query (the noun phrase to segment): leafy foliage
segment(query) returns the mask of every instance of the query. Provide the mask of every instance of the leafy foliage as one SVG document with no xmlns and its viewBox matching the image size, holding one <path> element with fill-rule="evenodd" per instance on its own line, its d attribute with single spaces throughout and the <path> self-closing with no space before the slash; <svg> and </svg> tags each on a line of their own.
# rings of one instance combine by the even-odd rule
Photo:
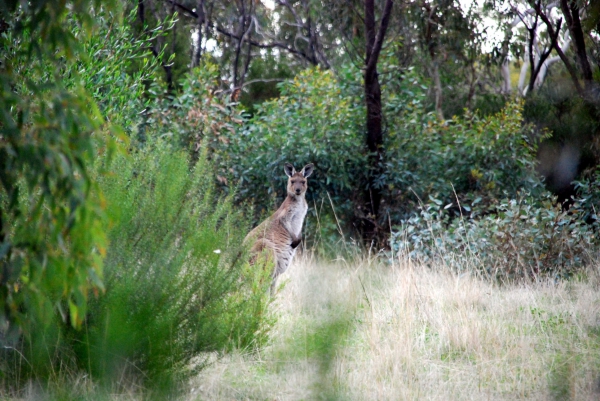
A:
<svg viewBox="0 0 600 401">
<path fill-rule="evenodd" d="M 32 365 L 23 364 L 19 379 L 25 380 L 32 376 L 43 380 L 70 365 L 72 371 L 82 370 L 109 385 L 126 377 L 153 391 L 172 391 L 187 376 L 203 366 L 202 353 L 225 352 L 235 347 L 254 347 L 264 343 L 271 321 L 267 313 L 269 300 L 270 270 L 259 266 L 249 267 L 241 244 L 246 230 L 239 228 L 245 225 L 242 215 L 232 211 L 232 196 L 215 201 L 214 180 L 204 154 L 190 172 L 188 159 L 184 153 L 170 150 L 162 142 L 128 157 L 120 156 L 110 165 L 111 174 L 101 178 L 100 185 L 106 196 L 109 245 L 105 262 L 105 294 L 91 300 L 83 331 L 70 330 L 57 321 L 49 327 L 27 334 L 21 352 Z M 15 352 L 8 361 L 22 357 Z"/>
<path fill-rule="evenodd" d="M 583 218 L 586 202 L 574 204 L 568 212 L 556 204 L 556 199 L 548 195 L 533 197 L 526 194 L 518 194 L 515 198 L 502 200 L 484 215 L 472 215 L 454 219 L 440 200 L 434 199 L 422 206 L 420 212 L 407 220 L 392 234 L 391 245 L 394 252 L 427 261 L 441 261 L 450 268 L 456 271 L 474 270 L 487 277 L 504 280 L 512 280 L 526 278 L 536 279 L 543 276 L 558 278 L 566 277 L 583 268 L 597 256 L 594 250 L 597 245 L 594 232 L 598 227 L 597 221 L 592 225 L 587 224 Z M 465 265 L 465 259 L 475 260 L 476 266 Z M 475 210 L 478 205 L 471 205 Z"/>
<path fill-rule="evenodd" d="M 353 198 L 357 190 L 356 185 L 365 174 L 365 155 L 361 150 L 364 146 L 359 122 L 362 118 L 362 108 L 356 104 L 355 99 L 347 95 L 332 72 L 311 68 L 301 73 L 292 81 L 280 84 L 281 97 L 259 105 L 255 115 L 240 129 L 230 131 L 224 141 L 216 148 L 218 167 L 224 174 L 229 174 L 235 182 L 239 183 L 238 197 L 254 205 L 258 214 L 271 210 L 279 205 L 285 195 L 286 178 L 283 172 L 283 164 L 290 161 L 298 169 L 308 163 L 315 163 L 315 173 L 311 176 L 307 199 L 309 203 L 316 199 L 327 199 L 327 193 L 331 196 L 334 203 L 344 209 L 345 215 L 351 215 L 353 205 L 348 200 Z"/>
<path fill-rule="evenodd" d="M 79 62 L 70 66 L 65 75 L 71 78 L 66 81 L 73 81 L 77 79 L 96 102 L 102 114 L 113 126 L 117 125 L 133 136 L 133 131 L 140 122 L 140 115 L 150 104 L 151 98 L 146 87 L 158 79 L 159 62 L 165 58 L 163 53 L 155 55 L 149 50 L 151 42 L 157 37 L 164 35 L 164 31 L 169 28 L 170 21 L 165 22 L 166 27 L 155 29 L 147 35 L 136 37 L 130 27 L 136 16 L 132 11 L 122 23 L 119 19 L 118 13 L 98 12 L 95 16 L 96 32 L 84 42 Z"/>
<path fill-rule="evenodd" d="M 88 356 L 90 364 L 105 364 L 96 368 L 105 375 L 114 371 L 111 365 L 125 359 L 146 373 L 150 381 L 165 374 L 183 373 L 200 352 L 220 351 L 260 344 L 266 340 L 266 312 L 270 271 L 259 266 L 248 267 L 241 243 L 247 230 L 241 229 L 245 224 L 241 213 L 232 211 L 232 196 L 216 200 L 214 180 L 204 154 L 195 164 L 190 174 L 188 158 L 182 153 L 157 150 L 135 154 L 133 163 L 121 159 L 112 167 L 119 172 L 102 183 L 110 205 L 109 216 L 112 220 L 108 234 L 111 245 L 106 260 L 106 295 L 92 306 L 92 321 L 88 325 L 88 342 L 97 346 Z M 115 355 L 112 361 L 105 356 L 108 351 Z"/>
<path fill-rule="evenodd" d="M 432 114 L 423 114 L 414 102 L 394 107 L 404 110 L 394 121 L 395 130 L 389 134 L 387 161 L 388 177 L 381 177 L 388 184 L 390 204 L 388 208 L 391 219 L 406 218 L 411 211 L 416 209 L 421 199 L 436 198 L 446 205 L 452 203 L 453 216 L 472 212 L 467 205 L 472 202 L 480 206 L 473 212 L 481 214 L 489 213 L 496 203 L 505 196 L 514 197 L 520 190 L 539 195 L 543 190 L 543 184 L 534 169 L 538 138 L 522 120 L 522 104 L 510 102 L 501 112 L 491 116 L 481 118 L 474 114 L 468 114 L 463 118 L 454 117 L 451 121 L 438 122 Z"/>
<path fill-rule="evenodd" d="M 505 279 L 542 276 L 567 277 L 597 254 L 599 176 L 578 183 L 579 198 L 567 213 L 558 207 L 533 170 L 540 135 L 523 122 L 523 104 L 512 101 L 493 116 L 500 94 L 483 115 L 466 111 L 461 116 L 443 122 L 431 113 L 431 84 L 417 68 L 406 67 L 411 52 L 426 50 L 387 42 L 382 64 L 385 129 L 385 167 L 368 171 L 360 70 L 340 64 L 348 57 L 335 55 L 336 71 L 305 70 L 292 80 L 274 87 L 271 81 L 242 94 L 241 101 L 253 108 L 251 116 L 232 100 L 231 70 L 241 85 L 233 35 L 187 72 L 183 48 L 189 48 L 191 35 L 175 35 L 175 27 L 196 28 L 208 38 L 210 24 L 176 22 L 173 4 L 160 6 L 169 16 L 164 25 L 173 38 L 170 44 L 163 29 L 149 30 L 142 1 L 124 24 L 121 11 L 109 2 L 79 0 L 64 2 L 51 0 L 31 3 L 12 1 L 0 4 L 0 341 L 0 377 L 4 388 L 30 380 L 53 381 L 67 370 L 84 373 L 109 385 L 130 376 L 152 390 L 169 389 L 202 366 L 204 355 L 264 344 L 271 321 L 268 308 L 269 266 L 248 266 L 241 243 L 249 225 L 239 204 L 254 206 L 254 219 L 278 206 L 285 192 L 284 162 L 316 164 L 308 195 L 311 211 L 306 228 L 308 239 L 335 241 L 333 231 L 351 230 L 363 214 L 365 186 L 374 171 L 384 171 L 375 181 L 384 196 L 378 229 L 391 233 L 391 249 L 424 259 L 442 259 L 454 270 L 464 269 L 459 255 L 475 255 L 483 275 Z M 471 22 L 455 7 L 457 26 L 446 25 L 427 46 L 442 38 L 433 60 L 452 50 L 441 69 L 444 88 L 458 87 L 445 110 L 456 112 L 461 99 L 477 105 L 479 39 L 468 36 Z M 242 46 L 250 78 L 263 78 L 264 72 L 277 70 L 277 77 L 289 77 L 301 64 L 287 63 L 280 50 L 261 52 L 260 61 L 249 65 L 255 48 Z M 236 27 L 233 6 L 215 3 L 222 35 Z M 577 126 L 594 131 L 596 123 L 556 117 L 555 127 L 563 127 L 563 138 Z M 552 110 L 565 102 L 561 94 L 552 106 L 530 99 L 528 113 L 552 117 Z M 331 27 L 310 28 L 310 20 L 297 19 L 291 7 L 287 16 L 308 27 L 311 39 L 324 28 L 337 42 Z M 134 137 L 131 157 L 112 154 Z M 282 31 L 284 47 L 297 37 L 291 24 Z M 589 117 L 595 111 L 576 101 L 569 108 Z M 130 29 L 136 16 L 142 18 L 139 38 Z M 158 76 L 159 68 L 167 72 L 168 89 Z M 447 28 L 461 34 L 455 42 L 447 35 Z M 471 66 L 471 71 L 456 71 L 456 65 Z M 337 210 L 324 212 L 324 200 Z M 263 96 L 271 100 L 257 105 L 256 99 Z"/>
<path fill-rule="evenodd" d="M 530 127 L 522 123 L 522 103 L 509 103 L 500 113 L 482 118 L 468 113 L 462 118 L 454 118 L 450 121 L 440 122 L 416 111 L 412 102 L 395 107 L 402 110 L 406 136 L 391 136 L 388 151 L 388 166 L 391 203 L 387 206 L 390 219 L 395 225 L 390 242 L 393 251 L 424 259 L 441 259 L 456 271 L 472 268 L 463 264 L 463 254 L 475 257 L 481 264 L 475 267 L 487 276 L 506 279 L 533 277 L 540 275 L 567 276 L 590 261 L 593 255 L 594 238 L 593 227 L 586 223 L 593 196 L 584 197 L 567 212 L 547 193 L 535 171 L 535 155 L 538 139 Z"/>
<path fill-rule="evenodd" d="M 583 220 L 589 223 L 597 225 L 600 224 L 598 210 L 600 203 L 600 167 L 597 167 L 586 179 L 574 182 L 574 184 L 581 208 Z"/>
<path fill-rule="evenodd" d="M 181 92 L 177 97 L 161 96 L 157 97 L 151 105 L 148 115 L 147 124 L 154 127 L 154 132 L 159 132 L 162 138 L 170 140 L 178 146 L 186 150 L 197 159 L 199 151 L 203 146 L 207 146 L 214 150 L 222 146 L 228 142 L 228 138 L 240 128 L 243 121 L 242 111 L 229 101 L 219 89 L 219 71 L 216 65 L 206 61 L 201 66 L 186 74 L 180 85 Z M 212 154 L 213 159 L 218 159 L 220 154 Z"/>
<path fill-rule="evenodd" d="M 98 5 L 93 28 L 64 17 L 53 29 L 64 29 L 65 43 L 48 44 L 28 40 L 37 27 L 23 25 L 29 17 L 21 7 L 15 11 L 14 27 L 1 36 L 5 50 L 0 78 L 2 83 L 0 134 L 0 300 L 2 351 L 0 362 L 2 394 L 33 379 L 43 384 L 67 380 L 82 372 L 109 385 L 127 376 L 152 390 L 169 390 L 203 364 L 202 353 L 258 346 L 266 340 L 270 319 L 267 315 L 269 267 L 248 266 L 241 242 L 246 231 L 244 218 L 231 210 L 232 196 L 221 198 L 214 186 L 215 179 L 203 148 L 197 143 L 194 163 L 165 141 L 155 142 L 169 124 L 187 119 L 177 111 L 195 103 L 193 97 L 162 100 L 163 91 L 155 81 L 158 59 L 150 58 L 147 42 L 162 32 L 158 30 L 138 40 L 116 15 Z M 117 124 L 122 124 L 130 137 L 142 132 L 148 138 L 132 158 L 116 154 L 118 142 L 129 143 Z M 215 77 L 216 70 L 209 68 L 198 72 Z M 39 45 L 38 53 L 29 54 L 29 44 Z M 194 124 L 185 132 L 196 132 Z"/>
<path fill-rule="evenodd" d="M 86 311 L 86 301 L 90 289 L 102 289 L 102 256 L 106 251 L 105 238 L 99 222 L 102 212 L 102 204 L 88 167 L 98 149 L 114 149 L 114 145 L 105 134 L 108 129 L 96 103 L 78 79 L 62 80 L 65 70 L 77 75 L 76 65 L 82 52 L 81 42 L 90 37 L 94 24 L 89 8 L 112 7 L 110 2 L 103 6 L 99 2 L 77 1 L 71 2 L 43 1 L 27 6 L 11 2 L 2 5 L 0 12 L 9 29 L 0 37 L 0 45 L 3 49 L 0 73 L 0 207 L 0 328 L 12 340 L 20 329 L 28 330 L 33 322 L 47 320 L 56 310 L 74 326 L 79 326 Z M 65 23 L 65 16 L 69 12 L 76 16 L 69 24 Z M 78 29 L 72 32 L 73 23 Z"/>
</svg>

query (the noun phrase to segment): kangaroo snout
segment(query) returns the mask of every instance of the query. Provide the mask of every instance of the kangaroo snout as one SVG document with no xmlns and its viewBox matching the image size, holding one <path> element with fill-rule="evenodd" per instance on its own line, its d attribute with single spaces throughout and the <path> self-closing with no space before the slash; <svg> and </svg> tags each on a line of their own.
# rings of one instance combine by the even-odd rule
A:
<svg viewBox="0 0 600 401">
<path fill-rule="evenodd" d="M 306 178 L 312 174 L 313 168 L 313 164 L 309 164 L 304 167 L 301 171 L 296 171 L 292 165 L 286 162 L 285 169 L 286 174 L 288 177 L 288 194 L 298 197 L 303 197 L 307 189 L 307 182 Z"/>
</svg>

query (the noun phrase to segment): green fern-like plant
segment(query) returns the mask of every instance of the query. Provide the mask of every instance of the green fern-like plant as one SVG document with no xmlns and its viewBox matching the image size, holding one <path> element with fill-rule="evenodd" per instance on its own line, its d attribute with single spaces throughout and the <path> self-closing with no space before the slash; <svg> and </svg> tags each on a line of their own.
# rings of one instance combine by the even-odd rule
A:
<svg viewBox="0 0 600 401">
<path fill-rule="evenodd" d="M 34 331 L 24 338 L 20 351 L 23 359 L 12 364 L 20 370 L 12 376 L 24 381 L 31 378 L 51 382 L 56 381 L 56 373 L 71 375 L 82 372 L 111 389 L 125 377 L 131 382 L 140 383 L 151 395 L 175 391 L 186 378 L 203 367 L 209 355 L 220 355 L 236 348 L 252 349 L 265 343 L 272 320 L 267 309 L 269 302 L 268 287 L 270 283 L 268 267 L 249 266 L 242 242 L 248 225 L 241 213 L 232 209 L 232 195 L 220 198 L 215 191 L 215 180 L 204 153 L 192 167 L 186 152 L 173 150 L 163 143 L 148 146 L 130 156 L 121 155 L 103 169 L 112 172 L 98 177 L 107 211 L 106 228 L 109 242 L 105 263 L 105 291 L 92 298 L 81 330 L 76 330 L 57 321 L 43 330 Z"/>
</svg>

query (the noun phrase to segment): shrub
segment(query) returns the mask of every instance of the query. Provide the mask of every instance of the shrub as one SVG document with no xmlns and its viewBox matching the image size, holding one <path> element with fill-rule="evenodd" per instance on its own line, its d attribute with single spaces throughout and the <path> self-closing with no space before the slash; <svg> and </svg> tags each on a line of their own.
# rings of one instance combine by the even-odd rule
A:
<svg viewBox="0 0 600 401">
<path fill-rule="evenodd" d="M 350 68 L 342 68 L 336 78 L 331 71 L 305 70 L 292 81 L 280 85 L 281 97 L 259 105 L 256 114 L 244 124 L 220 134 L 218 142 L 213 141 L 217 164 L 222 177 L 228 174 L 239 184 L 238 198 L 255 206 L 258 216 L 276 208 L 285 195 L 285 177 L 281 172 L 284 161 L 292 161 L 299 166 L 312 161 L 316 167 L 307 196 L 309 203 L 316 201 L 306 222 L 313 239 L 332 242 L 340 228 L 336 222 L 342 221 L 341 231 L 352 231 L 352 224 L 359 215 L 363 189 L 367 181 L 368 167 L 363 128 L 364 112 L 359 91 L 359 79 Z M 418 207 L 420 200 L 432 196 L 446 204 L 455 203 L 448 211 L 453 216 L 490 213 L 504 196 L 513 197 L 521 190 L 535 197 L 543 192 L 543 184 L 534 169 L 537 144 L 542 137 L 522 122 L 522 103 L 509 103 L 497 114 L 483 117 L 465 111 L 465 116 L 447 121 L 439 121 L 435 115 L 424 111 L 427 95 L 422 79 L 414 70 L 407 70 L 394 85 L 395 91 L 386 95 L 383 106 L 386 123 L 384 173 L 376 181 L 384 193 L 379 225 L 398 224 L 410 217 Z M 466 210 L 470 203 L 479 204 L 476 210 Z M 336 208 L 337 220 L 331 211 L 330 204 Z M 316 210 L 324 212 L 316 219 Z M 465 206 L 460 210 L 456 199 Z"/>
<path fill-rule="evenodd" d="M 204 153 L 190 172 L 189 160 L 184 153 L 170 150 L 161 142 L 129 157 L 117 157 L 110 167 L 111 175 L 99 177 L 107 208 L 107 230 L 109 242 L 105 263 L 105 294 L 99 294 L 90 303 L 82 331 L 70 330 L 57 321 L 46 329 L 33 332 L 24 338 L 21 351 L 27 361 L 34 361 L 30 366 L 21 361 L 20 379 L 35 378 L 43 380 L 63 370 L 84 371 L 98 380 L 113 384 L 130 377 L 153 391 L 171 390 L 202 365 L 202 356 L 209 352 L 223 353 L 235 347 L 247 348 L 262 345 L 266 340 L 270 322 L 267 312 L 270 270 L 259 266 L 249 267 L 241 244 L 245 233 L 246 223 L 241 214 L 232 211 L 232 196 L 218 198 L 215 193 L 214 180 Z"/>
<path fill-rule="evenodd" d="M 92 317 L 99 324 L 88 331 L 90 336 L 88 341 L 99 346 L 89 357 L 91 363 L 108 364 L 104 352 L 123 349 L 125 358 L 152 378 L 168 375 L 170 370 L 184 371 L 200 352 L 226 351 L 236 347 L 243 348 L 262 344 L 266 339 L 269 271 L 256 266 L 249 270 L 242 244 L 247 224 L 241 213 L 232 212 L 232 196 L 219 199 L 215 192 L 214 179 L 205 155 L 198 160 L 190 174 L 188 158 L 182 152 L 145 151 L 135 156 L 134 164 L 122 159 L 113 166 L 118 175 L 103 182 L 113 222 L 108 234 L 111 245 L 106 260 L 106 293 L 94 307 Z M 97 368 L 104 373 L 113 371 L 105 366 Z M 114 321 L 107 324 L 104 317 Z"/>
<path fill-rule="evenodd" d="M 427 199 L 431 196 L 441 201 L 444 205 L 454 203 L 450 211 L 454 216 L 476 212 L 467 209 L 459 210 L 458 202 L 467 205 L 476 200 L 478 204 L 477 213 L 486 214 L 505 196 L 513 198 L 520 190 L 536 196 L 544 191 L 542 181 L 535 171 L 535 154 L 540 137 L 536 135 L 529 126 L 523 124 L 521 103 L 508 103 L 500 113 L 482 118 L 468 113 L 462 118 L 456 117 L 449 121 L 438 122 L 433 115 L 422 113 L 419 108 L 410 104 L 404 107 L 400 117 L 393 119 L 397 124 L 389 135 L 387 145 L 387 206 L 389 215 L 394 223 L 407 218 L 417 209 L 420 199 Z"/>
<path fill-rule="evenodd" d="M 180 84 L 180 92 L 175 97 L 155 92 L 156 98 L 150 106 L 146 123 L 153 128 L 154 132 L 160 133 L 162 139 L 168 140 L 189 152 L 195 160 L 198 156 L 198 152 L 204 147 L 210 147 L 209 155 L 213 163 L 219 164 L 222 153 L 215 151 L 229 143 L 229 138 L 242 129 L 243 120 L 242 111 L 235 103 L 231 103 L 229 99 L 223 91 L 219 89 L 219 71 L 217 66 L 209 61 L 203 61 L 202 65 L 192 70 L 186 74 Z"/>
<path fill-rule="evenodd" d="M 408 96 L 391 97 L 387 105 L 395 127 L 389 133 L 387 145 L 387 213 L 393 225 L 390 241 L 392 251 L 425 260 L 441 260 L 454 270 L 476 269 L 479 273 L 495 278 L 510 279 L 548 275 L 555 277 L 568 276 L 593 258 L 595 244 L 594 225 L 588 225 L 594 203 L 594 181 L 581 183 L 581 197 L 567 213 L 547 192 L 535 170 L 537 145 L 548 133 L 536 134 L 531 127 L 523 123 L 523 103 L 509 103 L 499 114 L 483 117 L 467 112 L 463 117 L 441 122 L 434 115 L 423 113 L 420 106 L 423 93 L 410 100 Z M 465 266 L 463 262 L 467 256 L 479 261 L 477 266 Z M 418 88 L 418 77 L 413 77 L 414 87 Z"/>
<path fill-rule="evenodd" d="M 563 210 L 554 197 L 547 194 L 533 198 L 527 194 L 518 194 L 515 198 L 502 200 L 484 215 L 474 214 L 458 218 L 452 217 L 448 212 L 449 205 L 445 206 L 440 200 L 432 198 L 427 204 L 421 205 L 420 211 L 406 221 L 392 233 L 391 247 L 394 252 L 427 261 L 439 261 L 457 272 L 473 270 L 487 277 L 504 280 L 528 278 L 552 277 L 556 278 L 567 277 L 587 265 L 597 257 L 598 242 L 594 233 L 594 225 L 587 224 L 583 218 L 588 205 L 585 199 L 574 203 L 569 211 Z M 462 206 L 472 209 L 478 209 L 478 199 L 475 204 Z M 476 265 L 466 265 L 464 260 L 475 260 Z"/>
<path fill-rule="evenodd" d="M 105 133 L 107 125 L 97 103 L 78 77 L 78 72 L 86 70 L 81 42 L 90 40 L 94 25 L 91 9 L 100 8 L 100 2 L 76 1 L 71 2 L 45 1 L 31 7 L 15 2 L 2 3 L 3 32 L 0 36 L 0 45 L 3 49 L 0 76 L 0 269 L 0 345 L 10 346 L 22 331 L 31 331 L 33 326 L 57 314 L 74 326 L 78 326 L 86 312 L 86 304 L 89 291 L 102 289 L 102 256 L 105 251 L 105 237 L 100 224 L 102 209 L 96 198 L 97 187 L 91 178 L 89 166 L 99 149 L 114 150 L 114 144 Z M 114 8 L 114 2 L 106 2 L 105 8 Z M 65 22 L 69 13 L 73 16 L 69 23 Z"/>
<path fill-rule="evenodd" d="M 600 167 L 596 167 L 596 169 L 588 174 L 586 178 L 580 181 L 575 181 L 574 185 L 578 198 L 580 198 L 580 204 L 582 205 L 583 217 L 585 221 L 594 225 L 596 229 L 600 229 L 600 221 L 598 211 L 599 206 L 600 208 Z"/>
<path fill-rule="evenodd" d="M 344 217 L 352 216 L 352 201 L 360 189 L 356 185 L 364 179 L 366 163 L 361 125 L 364 115 L 362 107 L 356 104 L 357 99 L 344 92 L 343 85 L 336 78 L 333 72 L 316 69 L 302 71 L 293 81 L 280 84 L 281 97 L 258 105 L 256 113 L 241 129 L 229 131 L 217 148 L 219 168 L 223 175 L 228 174 L 239 186 L 237 198 L 253 204 L 257 216 L 277 207 L 286 195 L 286 177 L 283 171 L 283 163 L 290 162 L 298 169 L 310 162 L 315 163 L 315 173 L 311 176 L 307 198 L 310 205 L 315 200 L 327 199 L 328 193 Z M 332 220 L 327 218 L 329 231 L 336 230 Z M 311 214 L 316 210 L 311 207 Z"/>
<path fill-rule="evenodd" d="M 135 129 L 142 123 L 140 117 L 149 106 L 152 98 L 147 88 L 149 82 L 158 81 L 158 70 L 164 53 L 153 55 L 151 49 L 156 38 L 162 36 L 172 23 L 169 19 L 162 26 L 141 37 L 136 37 L 131 28 L 137 18 L 135 9 L 124 18 L 118 13 L 110 13 L 100 10 L 94 17 L 97 25 L 95 34 L 83 42 L 81 56 L 76 64 L 68 66 L 64 73 L 65 79 L 68 85 L 80 84 L 90 93 L 97 104 L 101 113 L 112 126 L 122 128 L 132 137 Z M 73 27 L 73 34 L 80 36 L 78 27 Z"/>
</svg>

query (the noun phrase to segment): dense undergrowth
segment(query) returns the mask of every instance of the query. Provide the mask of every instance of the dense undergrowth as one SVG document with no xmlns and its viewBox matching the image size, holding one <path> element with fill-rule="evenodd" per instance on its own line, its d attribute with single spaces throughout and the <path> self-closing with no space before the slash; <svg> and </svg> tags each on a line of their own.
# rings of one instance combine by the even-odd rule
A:
<svg viewBox="0 0 600 401">
<path fill-rule="evenodd" d="M 242 213 L 232 211 L 232 197 L 219 197 L 215 192 L 215 185 L 204 154 L 192 167 L 186 154 L 170 149 L 163 142 L 128 156 L 119 156 L 111 164 L 106 175 L 98 179 L 107 205 L 106 228 L 109 244 L 104 265 L 104 291 L 91 297 L 82 328 L 76 331 L 63 323 L 58 315 L 50 323 L 36 325 L 13 347 L 2 349 L 2 386 L 18 389 L 20 385 L 32 380 L 43 385 L 45 380 L 69 380 L 84 372 L 103 385 L 98 392 L 119 390 L 114 387 L 118 382 L 125 387 L 137 384 L 153 395 L 173 392 L 204 364 L 203 354 L 258 347 L 266 341 L 270 322 L 268 307 L 269 269 L 249 268 L 242 243 L 247 223 Z"/>
<path fill-rule="evenodd" d="M 511 101 L 498 113 L 486 116 L 470 113 L 442 122 L 424 108 L 426 94 L 420 78 L 409 70 L 396 92 L 391 94 L 385 103 L 387 124 L 385 169 L 378 181 L 384 194 L 380 225 L 388 230 L 390 255 L 400 252 L 421 260 L 445 260 L 451 269 L 462 270 L 453 261 L 458 254 L 470 255 L 480 262 L 477 268 L 486 277 L 503 280 L 534 279 L 544 276 L 567 277 L 585 266 L 598 255 L 598 220 L 595 207 L 600 200 L 597 188 L 600 178 L 598 174 L 578 184 L 577 196 L 566 210 L 545 187 L 542 178 L 535 169 L 538 144 L 551 135 L 545 131 L 538 131 L 523 121 L 523 102 Z M 281 98 L 261 104 L 254 116 L 236 130 L 228 130 L 221 134 L 214 155 L 220 174 L 229 174 L 239 186 L 238 199 L 253 204 L 257 211 L 273 209 L 284 197 L 285 177 L 279 170 L 285 160 L 315 163 L 315 175 L 311 178 L 307 198 L 312 205 L 306 225 L 305 243 L 318 246 L 324 255 L 335 255 L 340 249 L 339 242 L 360 242 L 356 226 L 364 216 L 360 195 L 368 174 L 364 154 L 356 151 L 361 148 L 361 100 L 356 91 L 356 77 L 349 72 L 335 77 L 332 71 L 306 70 L 292 82 L 281 85 Z"/>
<path fill-rule="evenodd" d="M 33 84 L 42 85 L 57 66 L 46 59 L 39 60 L 40 68 L 25 70 L 28 85 L 13 87 L 20 94 L 32 96 L 31 117 L 39 124 L 49 123 L 70 128 L 83 118 L 94 118 L 94 134 L 74 131 L 86 152 L 79 155 L 79 143 L 64 142 L 71 137 L 52 131 L 47 134 L 58 141 L 38 144 L 32 135 L 22 147 L 51 164 L 57 159 L 58 178 L 50 167 L 40 182 L 26 179 L 36 171 L 31 159 L 21 172 L 15 164 L 15 195 L 0 190 L 0 207 L 15 206 L 15 215 L 1 214 L 0 222 L 12 228 L 10 239 L 24 243 L 23 249 L 8 246 L 8 266 L 3 258 L 3 269 L 21 268 L 14 281 L 1 287 L 22 304 L 14 306 L 22 321 L 8 321 L 5 313 L 1 318 L 0 397 L 5 397 L 102 398 L 134 388 L 145 397 L 164 399 L 185 388 L 186 379 L 204 366 L 207 355 L 221 355 L 234 349 L 255 349 L 266 341 L 272 320 L 268 311 L 269 267 L 257 265 L 250 268 L 242 242 L 250 223 L 242 208 L 234 207 L 234 191 L 228 195 L 217 189 L 213 163 L 207 159 L 208 145 L 200 143 L 191 157 L 184 142 L 147 116 L 178 109 L 174 100 L 167 102 L 159 83 L 147 88 L 145 84 L 156 77 L 157 62 L 147 48 L 147 38 L 134 38 L 126 25 L 114 26 L 113 14 L 99 15 L 96 35 L 86 36 L 75 27 L 72 33 L 83 41 L 74 58 L 55 61 L 67 73 L 61 89 L 86 94 L 87 105 L 94 114 L 70 121 L 72 114 L 59 112 L 62 104 L 53 105 L 57 115 L 35 116 L 45 112 L 44 97 L 36 96 Z M 49 242 L 27 254 L 27 238 L 35 237 Z M 11 61 L 21 69 L 27 60 L 17 46 Z M 74 179 L 77 198 L 69 199 L 70 177 Z M 72 386 L 77 382 L 86 383 L 80 389 Z M 3 257 L 7 255 L 5 245 L 0 250 Z M 4 299 L 6 310 L 14 307 Z M 54 223 L 44 229 L 46 219 Z M 15 155 L 21 155 L 18 141 Z M 3 284 L 12 277 L 2 276 Z M 35 224 L 43 225 L 36 233 Z"/>
</svg>

